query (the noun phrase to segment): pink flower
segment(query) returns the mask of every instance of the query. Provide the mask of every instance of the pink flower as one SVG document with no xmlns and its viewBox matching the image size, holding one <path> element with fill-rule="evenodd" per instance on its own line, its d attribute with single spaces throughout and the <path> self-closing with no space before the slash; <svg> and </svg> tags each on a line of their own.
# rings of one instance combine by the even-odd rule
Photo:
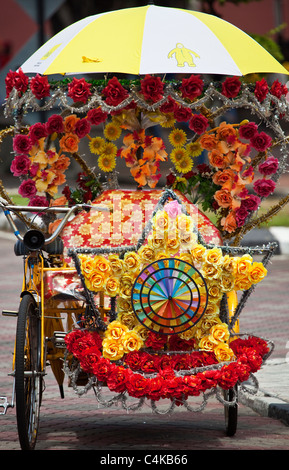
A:
<svg viewBox="0 0 289 470">
<path fill-rule="evenodd" d="M 241 205 L 236 211 L 235 213 L 237 225 L 239 227 L 243 225 L 244 225 L 244 223 L 249 214 L 249 213 L 245 207 Z"/>
<path fill-rule="evenodd" d="M 275 174 L 278 168 L 279 163 L 277 158 L 272 157 L 274 156 L 269 156 L 266 160 L 266 161 L 260 164 L 258 168 L 259 171 L 262 175 L 267 176 L 273 174 Z"/>
<path fill-rule="evenodd" d="M 37 99 L 41 99 L 47 96 L 50 96 L 50 87 L 47 76 L 42 76 L 38 74 L 36 76 L 31 79 L 30 86 L 32 92 L 35 96 Z"/>
<path fill-rule="evenodd" d="M 272 140 L 270 136 L 264 132 L 260 132 L 259 134 L 255 134 L 250 140 L 250 144 L 258 151 L 260 152 L 264 152 L 266 149 L 270 147 Z"/>
<path fill-rule="evenodd" d="M 260 179 L 255 181 L 253 186 L 256 193 L 261 197 L 266 197 L 270 195 L 270 194 L 274 192 L 276 185 L 276 184 L 274 181 L 265 179 Z"/>
<path fill-rule="evenodd" d="M 75 133 L 80 139 L 84 137 L 90 132 L 91 126 L 88 120 L 84 118 L 77 121 L 75 128 Z"/>
<path fill-rule="evenodd" d="M 202 115 L 194 114 L 191 118 L 189 122 L 189 128 L 195 132 L 200 135 L 204 133 L 206 130 L 209 124 L 208 121 L 208 119 Z"/>
<path fill-rule="evenodd" d="M 251 194 L 253 195 L 251 195 L 242 201 L 241 206 L 245 208 L 249 211 L 253 211 L 257 210 L 261 202 L 260 198 L 258 196 Z"/>
<path fill-rule="evenodd" d="M 86 103 L 88 99 L 91 94 L 90 89 L 90 84 L 86 82 L 85 78 L 78 79 L 74 77 L 71 83 L 68 84 L 68 96 L 75 102 L 82 101 L 80 102 Z"/>
<path fill-rule="evenodd" d="M 28 206 L 44 207 L 48 207 L 49 205 L 49 203 L 47 199 L 43 196 L 35 196 L 30 199 Z"/>
<path fill-rule="evenodd" d="M 178 202 L 179 201 L 174 200 L 166 204 L 164 208 L 168 215 L 171 219 L 176 219 L 177 216 L 182 213 L 181 206 Z"/>
<path fill-rule="evenodd" d="M 22 197 L 31 199 L 37 192 L 34 180 L 28 179 L 26 180 L 24 180 L 21 184 L 18 191 L 19 193 Z"/>
<path fill-rule="evenodd" d="M 64 125 L 62 116 L 55 114 L 51 116 L 50 116 L 46 124 L 46 129 L 48 134 L 53 134 L 54 132 L 59 133 L 63 133 L 64 131 Z"/>
<path fill-rule="evenodd" d="M 10 169 L 14 176 L 17 177 L 25 175 L 27 175 L 31 163 L 29 158 L 24 154 L 20 154 L 22 155 L 17 155 L 12 162 L 11 165 Z"/>
<path fill-rule="evenodd" d="M 19 154 L 29 153 L 32 147 L 32 143 L 29 137 L 23 134 L 17 134 L 13 139 L 13 151 Z"/>
<path fill-rule="evenodd" d="M 258 127 L 254 122 L 250 122 L 239 127 L 239 136 L 244 139 L 249 140 L 255 136 L 258 132 Z"/>
</svg>

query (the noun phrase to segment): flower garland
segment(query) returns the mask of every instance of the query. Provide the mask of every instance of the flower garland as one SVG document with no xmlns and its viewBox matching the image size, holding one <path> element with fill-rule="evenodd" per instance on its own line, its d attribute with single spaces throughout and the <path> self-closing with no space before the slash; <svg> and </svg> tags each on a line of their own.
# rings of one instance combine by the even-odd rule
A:
<svg viewBox="0 0 289 470">
<path fill-rule="evenodd" d="M 179 405 L 190 396 L 197 396 L 209 389 L 219 387 L 225 390 L 232 388 L 238 383 L 248 380 L 249 376 L 260 369 L 264 357 L 269 351 L 267 341 L 252 336 L 247 339 L 238 338 L 230 342 L 230 346 L 234 353 L 235 361 L 217 366 L 217 362 L 212 353 L 196 351 L 188 355 L 181 355 L 174 357 L 169 355 L 159 356 L 144 352 L 130 353 L 124 359 L 122 364 L 113 363 L 101 355 L 101 338 L 98 333 L 85 330 L 75 330 L 66 336 L 65 341 L 67 349 L 78 360 L 83 371 L 96 377 L 99 382 L 106 384 L 111 391 L 119 393 L 127 393 L 132 397 L 150 399 L 156 401 L 163 398 L 176 399 Z"/>
<path fill-rule="evenodd" d="M 74 78 L 49 84 L 47 77 L 38 75 L 29 79 L 21 70 L 17 72 L 9 72 L 6 78 L 7 108 L 10 100 L 22 100 L 24 108 L 28 105 L 27 94 L 31 94 L 36 100 L 51 98 L 61 90 L 67 87 L 67 96 L 75 105 L 83 104 L 79 108 L 66 105 L 67 109 L 74 109 L 69 116 L 51 115 L 46 124 L 38 123 L 31 126 L 29 132 L 20 131 L 13 139 L 14 160 L 11 165 L 13 175 L 20 178 L 19 194 L 29 199 L 29 205 L 46 206 L 59 199 L 59 188 L 66 183 L 66 173 L 73 157 L 80 164 L 88 179 L 75 190 L 66 185 L 63 191 L 64 197 L 61 201 L 71 204 L 82 201 L 88 201 L 97 196 L 102 189 L 99 179 L 78 154 L 82 140 L 86 138 L 90 152 L 97 157 L 99 169 L 107 177 L 115 171 L 118 158 L 122 158 L 139 187 L 155 188 L 161 176 L 161 163 L 169 158 L 175 167 L 166 179 L 169 187 L 176 187 L 187 195 L 202 203 L 204 210 L 214 210 L 218 217 L 218 224 L 223 236 L 229 237 L 235 234 L 259 207 L 262 198 L 271 194 L 275 190 L 277 176 L 283 168 L 271 153 L 271 149 L 276 143 L 266 132 L 259 132 L 257 123 L 245 121 L 237 125 L 223 124 L 212 129 L 214 113 L 204 106 L 204 99 L 212 88 L 233 107 L 241 95 L 243 86 L 239 77 L 229 77 L 219 84 L 207 86 L 199 75 L 194 75 L 179 82 L 166 82 L 159 77 L 149 75 L 138 81 L 119 80 L 115 77 L 105 82 Z M 255 100 L 255 110 L 258 102 L 274 112 L 279 109 L 279 116 L 287 116 L 285 108 L 286 87 L 276 80 L 271 86 L 263 79 L 249 86 Z M 167 140 L 173 147 L 171 152 L 167 152 L 163 139 L 146 133 L 146 129 L 157 125 L 171 129 Z M 197 172 L 193 169 L 194 161 L 203 151 L 208 152 L 208 165 L 197 166 Z M 103 126 L 103 137 L 93 135 L 99 125 Z M 250 195 L 246 186 L 254 182 L 254 193 Z M 123 136 L 123 146 L 117 143 L 124 130 L 129 132 Z M 278 137 L 282 138 L 282 132 L 276 130 Z M 85 113 L 84 117 L 78 117 L 78 113 Z M 256 169 L 260 173 L 255 181 Z"/>
<path fill-rule="evenodd" d="M 106 257 L 102 255 L 93 256 L 86 254 L 79 254 L 80 266 L 87 288 L 94 293 L 101 292 L 110 297 L 117 297 L 117 318 L 110 322 L 102 336 L 102 357 L 111 361 L 118 361 L 128 354 L 147 348 L 157 351 L 190 351 L 197 349 L 213 354 L 218 362 L 233 360 L 234 354 L 229 345 L 230 336 L 227 324 L 223 323 L 219 318 L 220 308 L 220 303 L 224 293 L 234 290 L 247 290 L 261 281 L 268 272 L 261 262 L 254 262 L 251 256 L 247 254 L 239 257 L 232 257 L 228 255 L 223 255 L 220 248 L 206 248 L 198 243 L 197 236 L 194 231 L 194 223 L 192 217 L 181 213 L 181 206 L 176 200 L 165 204 L 164 208 L 156 212 L 152 222 L 152 228 L 147 240 L 147 244 L 142 246 L 136 251 L 130 251 L 124 254 L 123 258 L 118 254 L 111 253 Z M 161 328 L 154 331 L 150 331 L 138 321 L 133 310 L 132 291 L 136 278 L 143 269 L 157 259 L 166 259 L 171 256 L 188 262 L 199 270 L 206 282 L 207 292 L 201 292 L 201 296 L 207 296 L 208 300 L 205 313 L 193 327 L 179 334 L 171 335 L 164 335 Z"/>
</svg>

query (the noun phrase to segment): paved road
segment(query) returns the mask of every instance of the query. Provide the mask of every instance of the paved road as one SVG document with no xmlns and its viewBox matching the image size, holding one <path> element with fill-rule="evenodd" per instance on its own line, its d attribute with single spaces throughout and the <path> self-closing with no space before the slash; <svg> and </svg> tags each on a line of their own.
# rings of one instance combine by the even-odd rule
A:
<svg viewBox="0 0 289 470">
<path fill-rule="evenodd" d="M 282 450 L 289 449 L 289 427 L 279 420 L 261 416 L 245 405 L 240 404 L 239 409 L 238 430 L 233 439 L 224 435 L 224 406 L 215 400 L 210 400 L 208 405 L 202 413 L 191 413 L 178 409 L 175 414 L 162 416 L 154 415 L 147 406 L 142 413 L 129 414 L 118 408 L 98 408 L 92 392 L 81 398 L 77 397 L 69 387 L 65 384 L 65 398 L 61 399 L 54 379 L 49 371 L 46 381 L 46 389 L 41 410 L 40 428 L 37 446 L 38 450 L 100 450 L 96 458 L 106 458 L 108 454 L 115 455 L 113 451 L 122 451 L 121 455 L 135 455 L 136 451 L 144 451 L 145 455 L 153 451 L 167 455 L 174 451 L 181 451 L 182 456 L 194 450 Z M 251 332 L 275 341 L 275 349 L 271 358 L 284 358 L 288 354 L 289 328 L 288 314 L 289 296 L 289 257 L 276 256 L 269 268 L 269 274 L 264 282 L 260 284 L 248 302 L 241 318 L 241 331 Z M 22 260 L 13 255 L 13 241 L 0 237 L 0 309 L 16 309 L 21 288 Z M 6 374 L 10 373 L 16 320 L 0 316 L 0 395 L 7 395 L 11 399 L 12 379 Z M 0 416 L 0 450 L 19 450 L 15 412 L 15 408 L 8 410 L 6 416 Z"/>
</svg>

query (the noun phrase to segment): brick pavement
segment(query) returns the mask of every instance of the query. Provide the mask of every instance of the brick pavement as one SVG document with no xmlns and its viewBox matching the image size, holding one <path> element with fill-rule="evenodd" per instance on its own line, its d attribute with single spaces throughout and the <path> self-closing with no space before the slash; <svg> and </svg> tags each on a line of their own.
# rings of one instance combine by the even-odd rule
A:
<svg viewBox="0 0 289 470">
<path fill-rule="evenodd" d="M 202 413 L 190 413 L 179 409 L 172 416 L 160 416 L 152 414 L 148 408 L 145 413 L 127 413 L 117 408 L 98 408 L 92 392 L 82 398 L 76 397 L 72 390 L 65 385 L 65 399 L 61 399 L 53 376 L 49 370 L 41 409 L 40 426 L 37 450 L 89 450 L 112 451 L 121 450 L 135 452 L 136 450 L 166 452 L 177 450 L 187 451 L 194 450 L 230 449 L 235 450 L 284 450 L 289 448 L 289 428 L 279 420 L 261 416 L 245 405 L 240 404 L 239 409 L 238 430 L 233 438 L 225 437 L 223 405 L 212 399 Z M 272 358 L 285 357 L 288 352 L 289 329 L 288 314 L 288 296 L 289 266 L 287 257 L 279 256 L 273 259 L 267 279 L 259 286 L 248 302 L 241 316 L 241 329 L 273 340 L 276 344 Z M 21 288 L 21 278 L 22 260 L 13 255 L 13 242 L 8 239 L 0 239 L 0 309 L 16 309 Z M 16 320 L 0 316 L 0 395 L 6 395 L 11 399 L 12 379 L 7 375 L 11 369 L 13 342 L 15 334 Z M 0 450 L 19 450 L 15 412 L 14 408 L 8 410 L 6 416 L 0 416 Z"/>
</svg>

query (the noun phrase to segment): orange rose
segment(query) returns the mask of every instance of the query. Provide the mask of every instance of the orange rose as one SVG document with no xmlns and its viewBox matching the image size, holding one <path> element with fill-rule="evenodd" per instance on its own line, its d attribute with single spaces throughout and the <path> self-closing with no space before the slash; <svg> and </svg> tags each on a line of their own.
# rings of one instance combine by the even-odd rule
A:
<svg viewBox="0 0 289 470">
<path fill-rule="evenodd" d="M 219 127 L 217 131 L 217 136 L 218 136 L 220 140 L 224 140 L 226 141 L 229 136 L 236 136 L 237 134 L 236 130 L 232 125 L 225 123 L 227 122 L 222 122 Z"/>
<path fill-rule="evenodd" d="M 228 190 L 224 189 L 222 189 L 215 192 L 214 198 L 220 207 L 225 208 L 230 208 L 232 205 L 232 198 L 231 194 Z"/>
<path fill-rule="evenodd" d="M 216 135 L 210 134 L 204 134 L 200 139 L 199 141 L 201 146 L 205 149 L 210 151 L 216 148 L 218 141 L 215 136 Z"/>
<path fill-rule="evenodd" d="M 67 133 L 69 134 L 66 134 L 61 138 L 59 142 L 61 150 L 65 152 L 73 153 L 77 152 L 78 149 L 79 139 L 76 135 L 72 133 Z"/>
<path fill-rule="evenodd" d="M 222 171 L 218 171 L 218 172 L 214 174 L 213 179 L 214 184 L 221 186 L 222 186 L 222 189 L 231 189 L 235 177 L 235 173 L 230 169 L 226 169 Z"/>
<path fill-rule="evenodd" d="M 67 116 L 64 120 L 64 128 L 66 133 L 73 133 L 75 129 L 76 124 L 79 119 L 75 114 Z"/>
<path fill-rule="evenodd" d="M 212 151 L 208 153 L 208 158 L 211 165 L 216 168 L 222 169 L 226 168 L 229 162 L 228 161 L 228 156 L 223 154 L 217 150 L 215 149 L 212 150 Z"/>
<path fill-rule="evenodd" d="M 233 212 L 232 210 L 227 216 L 228 217 L 223 217 L 221 220 L 221 224 L 223 227 L 223 229 L 229 233 L 231 233 L 235 231 L 237 227 L 236 219 L 234 210 Z"/>
</svg>

